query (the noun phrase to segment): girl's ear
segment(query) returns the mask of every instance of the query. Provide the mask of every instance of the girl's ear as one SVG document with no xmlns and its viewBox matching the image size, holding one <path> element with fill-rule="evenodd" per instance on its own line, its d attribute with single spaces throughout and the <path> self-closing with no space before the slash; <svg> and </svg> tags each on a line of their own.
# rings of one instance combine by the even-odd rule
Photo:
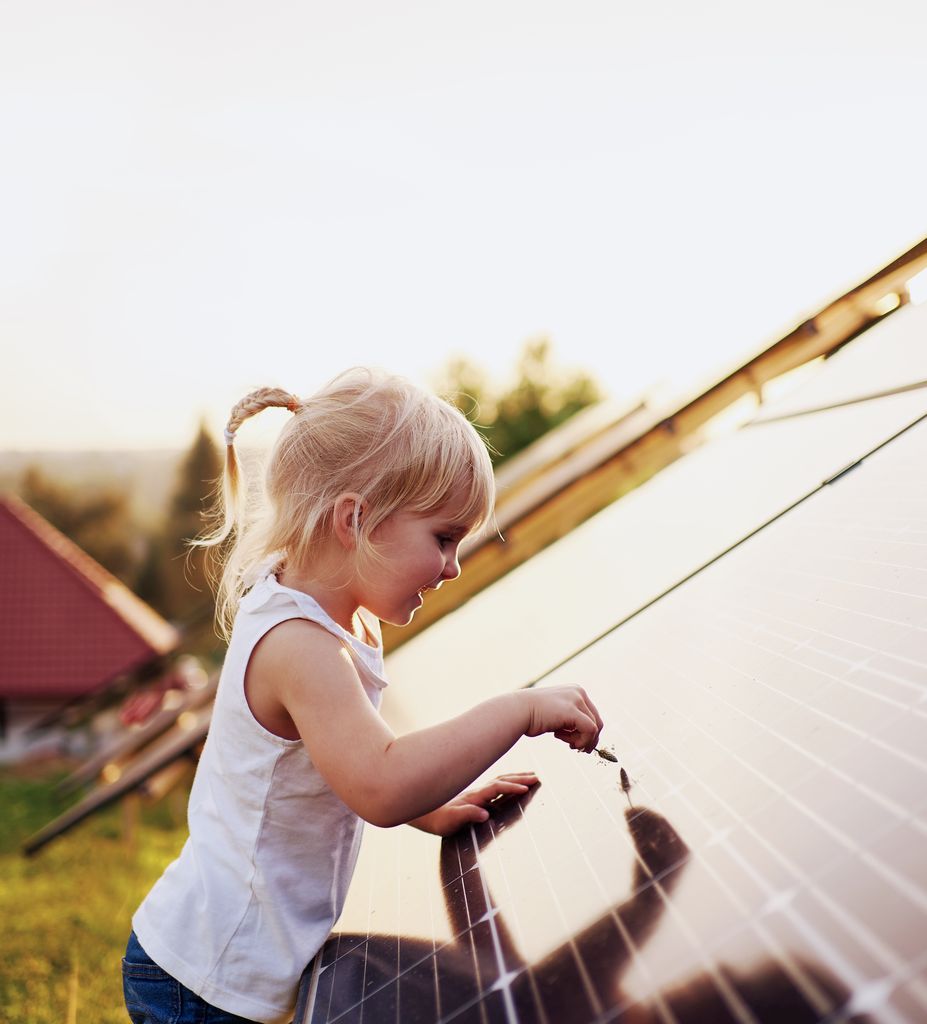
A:
<svg viewBox="0 0 927 1024">
<path fill-rule="evenodd" d="M 338 541 L 347 550 L 355 550 L 361 522 L 366 511 L 366 505 L 360 495 L 354 492 L 345 492 L 336 499 L 333 510 L 333 530 Z"/>
</svg>

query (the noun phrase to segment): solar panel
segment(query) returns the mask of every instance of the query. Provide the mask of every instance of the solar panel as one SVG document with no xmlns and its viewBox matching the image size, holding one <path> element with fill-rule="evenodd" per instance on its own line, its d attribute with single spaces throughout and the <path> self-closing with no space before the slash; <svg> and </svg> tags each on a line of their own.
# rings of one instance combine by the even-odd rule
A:
<svg viewBox="0 0 927 1024">
<path fill-rule="evenodd" d="M 915 390 L 738 430 L 691 452 L 394 652 L 387 663 L 394 684 L 384 699 L 383 714 L 398 731 L 424 726 L 447 715 L 447 693 L 471 703 L 530 681 L 621 619 L 634 612 L 817 487 L 834 474 L 917 418 L 927 409 L 927 391 Z M 767 416 L 833 403 L 927 378 L 927 306 L 901 309 L 825 362 L 797 393 L 763 408 Z"/>
<path fill-rule="evenodd" d="M 530 799 L 504 807 L 490 822 L 442 844 L 408 830 L 371 831 L 344 918 L 305 980 L 297 1021 L 318 1024 L 355 1021 L 802 1021 L 839 1020 L 918 1021 L 927 1018 L 927 649 L 927 422 L 922 420 L 549 675 L 540 686 L 577 679 L 587 686 L 606 719 L 603 740 L 613 747 L 619 763 L 574 754 L 552 739 L 521 741 L 497 770 L 535 768 L 543 781 Z"/>
</svg>

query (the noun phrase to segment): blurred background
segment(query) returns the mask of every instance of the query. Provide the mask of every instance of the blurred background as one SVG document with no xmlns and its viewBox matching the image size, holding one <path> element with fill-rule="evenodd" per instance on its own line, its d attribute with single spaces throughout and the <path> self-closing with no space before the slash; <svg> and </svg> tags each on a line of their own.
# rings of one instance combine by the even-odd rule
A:
<svg viewBox="0 0 927 1024">
<path fill-rule="evenodd" d="M 154 6 L 111 2 L 0 4 L 0 119 L 6 148 L 0 171 L 3 228 L 0 319 L 9 387 L 0 411 L 0 485 L 15 490 L 170 618 L 188 612 L 157 564 L 197 525 L 202 481 L 217 473 L 212 446 L 233 403 L 251 388 L 272 383 L 305 395 L 346 366 L 372 363 L 478 399 L 475 416 L 484 426 L 542 404 L 541 418 L 490 434 L 502 456 L 592 399 L 680 390 L 742 358 L 911 244 L 927 222 L 922 179 L 925 9 L 911 0 L 878 5 L 785 2 L 762 10 L 716 0 L 698 7 L 676 2 L 649 10 L 614 2 L 321 4 L 167 3 Z M 243 432 L 243 444 L 266 445 L 285 417 L 267 413 Z M 505 402 L 528 379 L 536 393 Z"/>
<path fill-rule="evenodd" d="M 912 0 L 843 4 L 789 0 L 764 8 L 719 0 L 644 6 L 621 2 L 313 3 L 0 2 L 0 223 L 0 322 L 7 386 L 0 409 L 0 489 L 17 495 L 177 629 L 207 672 L 219 654 L 202 566 L 183 557 L 221 465 L 221 430 L 230 407 L 249 389 L 271 383 L 304 395 L 354 363 L 384 366 L 454 396 L 484 429 L 501 463 L 577 411 L 602 400 L 626 405 L 692 390 L 745 360 L 922 238 L 927 215 L 923 175 L 927 12 Z M 122 1020 L 117 983 L 88 996 L 88 974 L 105 977 L 133 906 L 183 835 L 183 799 L 150 808 L 152 835 L 116 810 L 54 849 L 52 865 L 19 860 L 18 843 L 67 804 L 48 784 L 74 766 L 54 756 L 4 767 L 8 917 L 18 922 L 0 955 L 0 1003 L 18 1008 L 12 1020 Z M 287 415 L 268 412 L 242 430 L 242 448 L 260 451 Z M 100 939 L 82 965 L 75 935 Z M 75 930 L 51 940 L 63 907 Z M 123 700 L 141 681 L 133 676 L 115 694 Z M 128 844 L 130 880 L 117 875 Z"/>
</svg>

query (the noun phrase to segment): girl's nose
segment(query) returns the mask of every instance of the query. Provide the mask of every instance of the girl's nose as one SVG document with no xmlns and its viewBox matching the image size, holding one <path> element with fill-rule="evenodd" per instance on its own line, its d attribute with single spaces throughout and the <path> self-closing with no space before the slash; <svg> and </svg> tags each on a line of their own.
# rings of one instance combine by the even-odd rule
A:
<svg viewBox="0 0 927 1024">
<path fill-rule="evenodd" d="M 459 577 L 460 573 L 459 557 L 455 549 L 453 556 L 447 559 L 445 563 L 444 570 L 442 574 L 442 580 L 453 580 Z"/>
</svg>

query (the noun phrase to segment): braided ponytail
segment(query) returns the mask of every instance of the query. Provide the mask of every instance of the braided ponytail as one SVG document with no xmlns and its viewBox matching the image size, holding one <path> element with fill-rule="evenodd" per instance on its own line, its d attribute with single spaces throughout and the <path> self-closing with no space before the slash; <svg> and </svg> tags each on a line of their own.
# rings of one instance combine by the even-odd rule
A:
<svg viewBox="0 0 927 1024">
<path fill-rule="evenodd" d="M 246 491 L 243 485 L 242 473 L 235 450 L 234 443 L 238 429 L 248 419 L 267 408 L 285 408 L 294 413 L 298 412 L 302 404 L 301 399 L 282 388 L 263 387 L 252 391 L 237 403 L 231 411 L 224 433 L 226 447 L 225 466 L 222 483 L 222 499 L 217 504 L 215 519 L 222 519 L 214 530 L 191 542 L 193 546 L 211 549 L 221 549 L 233 534 L 241 534 L 246 518 Z M 223 556 L 216 550 L 210 568 L 210 574 L 216 583 L 220 601 L 219 613 L 220 621 L 227 622 L 229 617 L 224 606 L 224 593 L 226 589 L 217 579 L 223 575 Z"/>
<path fill-rule="evenodd" d="M 234 406 L 225 429 L 225 437 L 227 446 L 232 447 L 235 435 L 238 429 L 244 421 L 264 409 L 274 407 L 285 408 L 294 413 L 298 411 L 302 403 L 299 398 L 282 389 L 266 387 L 251 392 Z"/>
</svg>

